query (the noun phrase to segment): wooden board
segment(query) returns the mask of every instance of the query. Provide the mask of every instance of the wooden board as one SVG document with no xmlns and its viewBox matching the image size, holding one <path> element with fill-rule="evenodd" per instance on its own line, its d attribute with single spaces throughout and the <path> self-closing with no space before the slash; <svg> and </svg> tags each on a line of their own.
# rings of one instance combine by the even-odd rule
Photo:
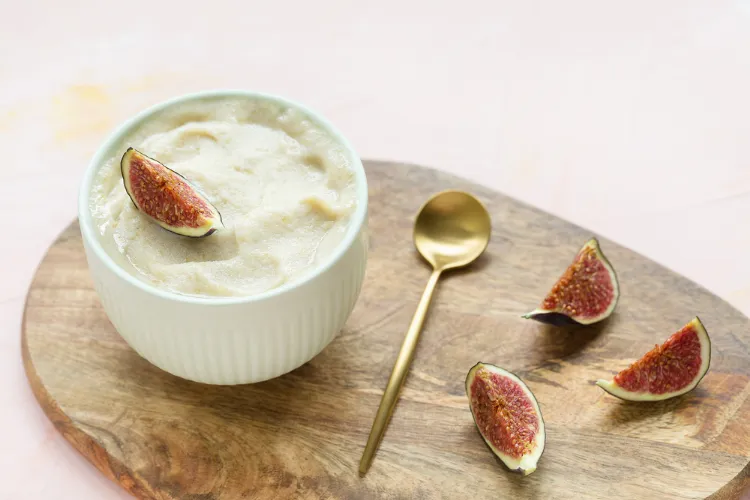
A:
<svg viewBox="0 0 750 500">
<path fill-rule="evenodd" d="M 716 498 L 738 498 L 750 482 L 746 467 L 750 448 L 750 324 L 747 318 L 697 285 L 628 250 L 602 239 L 602 247 L 620 275 L 622 296 L 614 317 L 594 327 L 554 328 L 519 317 L 537 304 L 591 233 L 504 196 L 436 171 L 403 165 L 369 162 L 371 253 L 365 285 L 355 311 L 338 338 L 311 362 L 283 377 L 256 385 L 217 387 L 188 382 L 160 371 L 131 350 L 108 322 L 90 283 L 77 225 L 71 225 L 52 246 L 38 270 L 27 299 L 23 336 L 24 359 L 30 383 L 41 405 L 62 434 L 101 471 L 138 497 L 164 499 L 310 498 L 653 498 L 704 498 L 738 476 Z M 463 188 L 478 194 L 492 214 L 494 233 L 487 254 L 470 269 L 446 275 L 440 284 L 401 399 L 370 472 L 363 479 L 356 471 L 387 378 L 429 272 L 412 248 L 411 227 L 415 211 L 430 194 L 446 188 Z M 465 372 L 479 360 L 497 364 L 520 375 L 537 395 L 547 426 L 547 447 L 536 472 L 526 478 L 508 471 L 487 450 L 472 421 L 464 391 Z M 697 315 L 701 316 L 713 340 L 712 367 L 697 389 L 686 396 L 660 403 L 634 404 L 614 399 L 593 384 L 597 378 L 610 376 Z"/>
</svg>

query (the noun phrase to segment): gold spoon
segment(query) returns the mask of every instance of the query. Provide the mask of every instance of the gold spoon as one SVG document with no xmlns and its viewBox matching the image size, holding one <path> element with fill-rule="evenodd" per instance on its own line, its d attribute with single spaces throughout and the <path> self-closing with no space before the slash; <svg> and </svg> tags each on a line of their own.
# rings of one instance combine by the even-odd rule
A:
<svg viewBox="0 0 750 500">
<path fill-rule="evenodd" d="M 480 201 L 470 194 L 459 191 L 444 191 L 435 195 L 424 204 L 416 218 L 414 229 L 414 242 L 417 249 L 424 259 L 432 265 L 433 270 L 403 342 L 376 415 L 359 467 L 360 473 L 364 475 L 367 471 L 393 412 L 400 390 L 406 378 L 428 308 L 439 277 L 443 271 L 468 265 L 479 257 L 487 247 L 491 232 L 491 223 L 489 214 Z"/>
</svg>

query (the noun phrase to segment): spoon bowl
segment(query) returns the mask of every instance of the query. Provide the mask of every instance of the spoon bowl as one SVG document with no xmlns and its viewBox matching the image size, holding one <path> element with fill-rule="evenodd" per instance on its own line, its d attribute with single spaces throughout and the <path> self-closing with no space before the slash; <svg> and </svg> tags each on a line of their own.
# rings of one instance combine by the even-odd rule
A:
<svg viewBox="0 0 750 500">
<path fill-rule="evenodd" d="M 423 205 L 416 219 L 414 229 L 414 244 L 421 255 L 437 270 L 443 270 L 465 266 L 477 259 L 485 250 L 489 242 L 491 231 L 490 215 L 480 201 L 470 194 L 460 191 L 443 191 L 435 195 Z"/>
</svg>

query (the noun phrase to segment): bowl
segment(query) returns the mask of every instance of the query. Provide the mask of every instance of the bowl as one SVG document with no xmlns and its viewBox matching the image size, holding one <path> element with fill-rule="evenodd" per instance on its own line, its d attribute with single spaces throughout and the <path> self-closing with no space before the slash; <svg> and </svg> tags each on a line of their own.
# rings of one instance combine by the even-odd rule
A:
<svg viewBox="0 0 750 500">
<path fill-rule="evenodd" d="M 239 90 L 215 90 L 184 95 L 150 107 L 125 122 L 114 131 L 94 155 L 87 168 L 80 188 L 78 215 L 89 271 L 104 310 L 116 330 L 137 353 L 160 369 L 182 378 L 202 383 L 228 385 L 260 382 L 282 375 L 304 364 L 324 349 L 340 331 L 353 310 L 364 279 L 368 248 L 367 233 L 368 190 L 364 167 L 349 141 L 322 116 L 301 104 L 275 95 Z M 298 281 L 290 282 L 260 294 L 244 297 L 209 297 L 184 295 L 160 289 L 134 276 L 114 262 L 103 247 L 89 208 L 89 200 L 92 183 L 98 170 L 125 136 L 159 112 L 190 101 L 217 97 L 244 97 L 267 100 L 285 107 L 296 108 L 336 139 L 348 155 L 355 175 L 357 204 L 343 239 L 329 257 Z"/>
</svg>

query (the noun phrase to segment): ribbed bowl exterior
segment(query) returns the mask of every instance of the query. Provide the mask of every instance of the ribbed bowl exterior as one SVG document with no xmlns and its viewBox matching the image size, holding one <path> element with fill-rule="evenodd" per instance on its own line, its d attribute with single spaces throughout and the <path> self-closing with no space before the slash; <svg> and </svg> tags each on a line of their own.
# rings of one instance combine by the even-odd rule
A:
<svg viewBox="0 0 750 500">
<path fill-rule="evenodd" d="M 353 309 L 363 283 L 367 258 L 367 229 L 364 225 L 350 246 L 333 265 L 301 284 L 282 293 L 254 301 L 228 304 L 190 303 L 155 295 L 121 278 L 92 250 L 85 237 L 84 242 L 90 273 L 104 309 L 115 328 L 129 345 L 144 358 L 163 370 L 179 377 L 203 383 L 228 385 L 259 382 L 282 375 L 300 366 L 322 351 L 339 333 Z"/>
</svg>

